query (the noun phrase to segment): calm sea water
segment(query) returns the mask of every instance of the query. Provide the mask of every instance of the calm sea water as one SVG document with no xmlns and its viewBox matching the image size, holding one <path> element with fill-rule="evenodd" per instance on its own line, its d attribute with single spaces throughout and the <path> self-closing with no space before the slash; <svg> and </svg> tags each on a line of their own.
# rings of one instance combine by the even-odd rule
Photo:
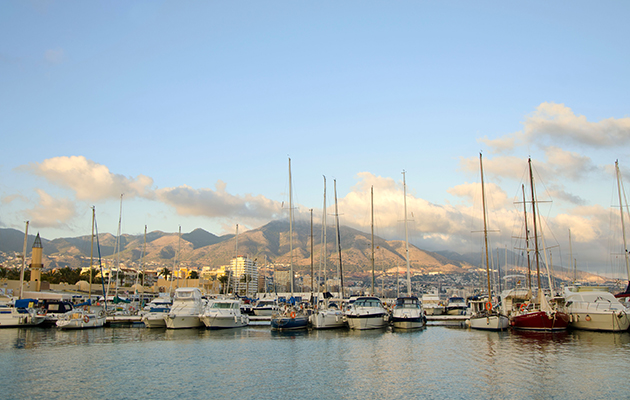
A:
<svg viewBox="0 0 630 400">
<path fill-rule="evenodd" d="M 628 398 L 630 394 L 630 334 L 599 333 L 578 331 L 550 334 L 507 332 L 486 332 L 430 325 L 425 330 L 413 332 L 373 331 L 314 331 L 299 333 L 274 333 L 267 327 L 251 327 L 226 331 L 188 330 L 152 330 L 141 327 L 120 327 L 78 331 L 36 328 L 0 330 L 0 368 L 2 375 L 0 399 L 58 398 L 83 399 L 299 399 L 403 399 L 407 398 L 448 399 L 488 398 L 501 399 L 599 399 Z"/>
</svg>

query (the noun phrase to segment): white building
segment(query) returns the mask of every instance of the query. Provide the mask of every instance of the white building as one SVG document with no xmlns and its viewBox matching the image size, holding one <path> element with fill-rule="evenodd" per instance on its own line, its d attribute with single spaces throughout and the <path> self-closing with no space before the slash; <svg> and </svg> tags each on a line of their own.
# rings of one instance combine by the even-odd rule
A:
<svg viewBox="0 0 630 400">
<path fill-rule="evenodd" d="M 231 260 L 230 268 L 233 279 L 232 280 L 232 284 L 238 294 L 241 295 L 254 296 L 258 290 L 258 270 L 255 261 L 243 256 L 237 256 L 236 258 Z"/>
</svg>

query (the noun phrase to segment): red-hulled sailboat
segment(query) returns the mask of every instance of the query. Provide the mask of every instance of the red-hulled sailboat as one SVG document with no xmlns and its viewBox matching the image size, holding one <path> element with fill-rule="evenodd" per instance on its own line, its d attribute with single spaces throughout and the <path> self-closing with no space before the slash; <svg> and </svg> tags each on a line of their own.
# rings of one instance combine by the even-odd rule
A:
<svg viewBox="0 0 630 400">
<path fill-rule="evenodd" d="M 528 330 L 553 331 L 566 329 L 570 320 L 569 316 L 564 310 L 564 299 L 561 297 L 553 297 L 551 305 L 545 296 L 541 286 L 537 223 L 535 191 L 531 161 L 531 157 L 528 161 L 530 178 L 533 227 L 536 266 L 538 287 L 537 298 L 528 303 L 523 303 L 510 315 L 510 324 L 513 329 Z M 549 279 L 551 293 L 553 294 L 553 288 L 551 279 Z"/>
</svg>

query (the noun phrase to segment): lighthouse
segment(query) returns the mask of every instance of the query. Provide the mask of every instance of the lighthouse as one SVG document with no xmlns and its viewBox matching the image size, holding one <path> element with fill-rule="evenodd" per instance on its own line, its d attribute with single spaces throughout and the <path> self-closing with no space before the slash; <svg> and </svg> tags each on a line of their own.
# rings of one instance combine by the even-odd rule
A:
<svg viewBox="0 0 630 400">
<path fill-rule="evenodd" d="M 31 271 L 30 280 L 31 282 L 35 282 L 35 290 L 40 292 L 41 288 L 41 272 L 43 267 L 42 260 L 43 247 L 41 241 L 39 233 L 38 233 L 35 239 L 34 243 L 32 247 L 32 262 L 30 266 Z"/>
</svg>

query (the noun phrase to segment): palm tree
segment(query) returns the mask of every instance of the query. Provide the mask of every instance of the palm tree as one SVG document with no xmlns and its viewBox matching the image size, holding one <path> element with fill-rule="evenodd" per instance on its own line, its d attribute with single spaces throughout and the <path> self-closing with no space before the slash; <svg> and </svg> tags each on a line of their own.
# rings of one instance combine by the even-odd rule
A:
<svg viewBox="0 0 630 400">
<path fill-rule="evenodd" d="M 189 278 L 192 279 L 199 279 L 199 275 L 198 272 L 193 270 L 189 274 Z"/>
<path fill-rule="evenodd" d="M 218 281 L 220 282 L 222 290 L 225 294 L 227 292 L 227 288 L 226 287 L 228 280 L 228 276 L 225 274 L 218 277 Z"/>
<path fill-rule="evenodd" d="M 168 277 L 172 275 L 171 271 L 166 267 L 160 271 L 159 274 L 159 275 L 163 276 L 167 281 L 168 279 Z"/>
</svg>

